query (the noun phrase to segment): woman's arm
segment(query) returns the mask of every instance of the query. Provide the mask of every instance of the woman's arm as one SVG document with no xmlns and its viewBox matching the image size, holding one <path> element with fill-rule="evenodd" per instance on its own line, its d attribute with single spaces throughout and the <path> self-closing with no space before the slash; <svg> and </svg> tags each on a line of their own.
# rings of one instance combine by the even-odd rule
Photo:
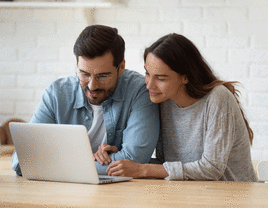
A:
<svg viewBox="0 0 268 208">
<path fill-rule="evenodd" d="M 108 175 L 113 176 L 129 176 L 135 178 L 146 178 L 150 177 L 157 178 L 165 178 L 169 175 L 168 174 L 163 165 L 153 164 L 141 164 L 126 159 L 124 160 L 113 161 L 107 169 L 107 171 Z"/>
</svg>

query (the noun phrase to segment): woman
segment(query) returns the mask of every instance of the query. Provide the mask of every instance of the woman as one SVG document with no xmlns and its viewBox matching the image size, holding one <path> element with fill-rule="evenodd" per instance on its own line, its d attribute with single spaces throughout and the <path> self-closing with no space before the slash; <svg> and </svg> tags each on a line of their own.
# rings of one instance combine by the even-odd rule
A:
<svg viewBox="0 0 268 208">
<path fill-rule="evenodd" d="M 250 145 L 253 139 L 253 133 L 249 125 L 239 104 L 237 92 L 234 87 L 235 82 L 225 82 L 217 79 L 208 65 L 192 42 L 183 36 L 176 34 L 170 34 L 161 38 L 145 50 L 144 56 L 146 73 L 145 77 L 145 81 L 150 94 L 151 101 L 155 103 L 160 103 L 161 129 L 161 134 L 157 148 L 157 157 L 156 162 L 161 164 L 140 164 L 127 160 L 115 161 L 108 166 L 107 173 L 111 175 L 131 176 L 135 178 L 153 177 L 158 178 L 165 178 L 171 180 L 216 180 L 239 181 L 257 181 L 251 160 L 250 149 Z"/>
</svg>

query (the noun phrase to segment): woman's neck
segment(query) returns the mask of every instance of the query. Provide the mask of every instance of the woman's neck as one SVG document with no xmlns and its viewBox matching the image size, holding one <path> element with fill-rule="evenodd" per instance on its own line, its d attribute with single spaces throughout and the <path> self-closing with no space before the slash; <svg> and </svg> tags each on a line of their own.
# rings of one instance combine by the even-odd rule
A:
<svg viewBox="0 0 268 208">
<path fill-rule="evenodd" d="M 178 107 L 183 108 L 190 106 L 197 102 L 199 99 L 200 101 L 200 98 L 196 99 L 191 97 L 186 93 L 182 93 L 184 94 L 181 94 L 172 99 L 171 97 L 171 99 L 176 103 Z"/>
</svg>

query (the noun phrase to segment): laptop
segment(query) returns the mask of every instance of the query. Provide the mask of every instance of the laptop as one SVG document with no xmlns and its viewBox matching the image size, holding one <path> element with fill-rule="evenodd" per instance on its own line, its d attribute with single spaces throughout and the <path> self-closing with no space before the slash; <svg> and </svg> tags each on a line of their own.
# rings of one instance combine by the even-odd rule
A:
<svg viewBox="0 0 268 208">
<path fill-rule="evenodd" d="M 23 177 L 33 180 L 55 181 L 62 182 L 87 183 L 94 184 L 110 183 L 115 182 L 128 181 L 132 179 L 132 177 L 119 177 L 102 175 L 98 175 L 87 132 L 86 127 L 82 125 L 43 124 L 31 123 L 10 122 L 9 125 L 13 141 L 17 154 Z"/>
</svg>

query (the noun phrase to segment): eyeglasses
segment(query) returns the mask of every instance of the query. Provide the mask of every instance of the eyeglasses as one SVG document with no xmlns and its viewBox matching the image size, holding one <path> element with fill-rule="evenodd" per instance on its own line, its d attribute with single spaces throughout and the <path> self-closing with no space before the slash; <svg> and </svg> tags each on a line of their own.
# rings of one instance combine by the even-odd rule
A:
<svg viewBox="0 0 268 208">
<path fill-rule="evenodd" d="M 109 83 L 112 77 L 111 74 L 101 74 L 94 76 L 95 80 L 100 84 L 105 85 Z M 78 72 L 76 73 L 79 80 L 84 83 L 88 83 L 92 81 L 93 77 L 89 74 L 85 72 L 78 70 Z M 119 65 L 117 68 L 117 72 L 119 69 Z"/>
</svg>

